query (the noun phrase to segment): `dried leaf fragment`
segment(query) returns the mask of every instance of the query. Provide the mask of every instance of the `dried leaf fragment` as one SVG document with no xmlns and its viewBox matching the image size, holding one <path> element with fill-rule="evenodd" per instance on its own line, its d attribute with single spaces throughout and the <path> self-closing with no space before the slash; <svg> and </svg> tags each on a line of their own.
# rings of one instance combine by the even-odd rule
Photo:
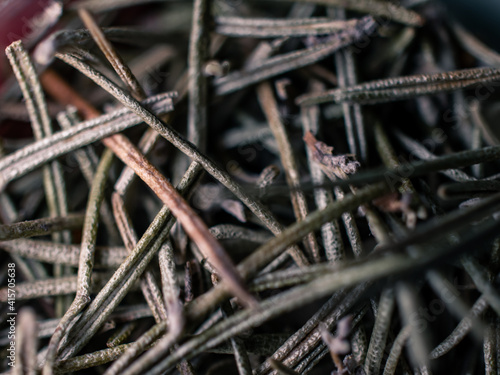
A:
<svg viewBox="0 0 500 375">
<path fill-rule="evenodd" d="M 334 180 L 337 178 L 346 179 L 348 174 L 352 174 L 356 172 L 360 166 L 360 162 L 351 159 L 351 155 L 339 155 L 337 156 L 333 155 L 333 147 L 327 145 L 323 142 L 317 140 L 311 132 L 307 132 L 303 138 L 313 155 L 313 159 L 318 163 L 323 171 L 330 179 Z"/>
</svg>

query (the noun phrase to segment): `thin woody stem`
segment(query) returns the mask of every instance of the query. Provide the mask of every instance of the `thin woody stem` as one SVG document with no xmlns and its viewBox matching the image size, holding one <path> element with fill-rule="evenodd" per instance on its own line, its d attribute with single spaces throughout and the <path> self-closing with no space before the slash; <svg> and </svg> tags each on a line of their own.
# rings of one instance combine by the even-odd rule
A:
<svg viewBox="0 0 500 375">
<path fill-rule="evenodd" d="M 222 247 L 209 232 L 208 228 L 194 211 L 162 174 L 158 172 L 130 141 L 129 141 L 122 135 L 115 135 L 111 137 L 104 139 L 103 143 L 109 148 L 124 162 L 133 169 L 136 173 L 155 193 L 170 209 L 172 213 L 182 224 L 186 232 L 205 255 L 216 267 L 218 271 L 227 282 L 234 294 L 249 306 L 253 305 L 255 300 L 247 291 L 234 265 Z"/>
</svg>

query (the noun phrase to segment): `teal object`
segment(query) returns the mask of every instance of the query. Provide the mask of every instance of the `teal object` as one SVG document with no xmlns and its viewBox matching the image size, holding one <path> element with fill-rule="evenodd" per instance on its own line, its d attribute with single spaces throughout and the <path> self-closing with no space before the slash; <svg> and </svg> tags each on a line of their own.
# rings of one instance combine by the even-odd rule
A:
<svg viewBox="0 0 500 375">
<path fill-rule="evenodd" d="M 449 14 L 453 16 L 471 32 L 481 40 L 496 50 L 500 51 L 500 0 L 440 0 L 446 7 Z"/>
</svg>

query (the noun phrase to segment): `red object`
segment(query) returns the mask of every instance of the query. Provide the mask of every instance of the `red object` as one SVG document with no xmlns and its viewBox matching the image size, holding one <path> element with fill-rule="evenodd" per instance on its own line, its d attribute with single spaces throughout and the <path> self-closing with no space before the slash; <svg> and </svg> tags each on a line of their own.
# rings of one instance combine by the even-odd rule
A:
<svg viewBox="0 0 500 375">
<path fill-rule="evenodd" d="M 33 136 L 31 127 L 30 123 L 11 120 L 1 122 L 0 131 L 0 137 L 4 138 L 15 139 L 31 138 Z"/>
<path fill-rule="evenodd" d="M 18 40 L 22 40 L 28 48 L 32 46 L 44 35 L 47 30 L 57 22 L 62 11 L 62 4 L 53 0 L 0 0 L 0 45 L 1 49 L 0 56 L 0 92 L 2 92 L 4 83 L 12 73 L 10 66 L 4 52 L 5 48 L 13 42 Z M 23 138 L 31 136 L 31 128 L 29 124 L 12 120 L 2 122 L 0 129 L 0 136 L 7 138 Z"/>
<path fill-rule="evenodd" d="M 58 19 L 62 10 L 62 5 L 54 0 L 4 0 L 0 2 L 0 15 L 1 19 L 0 26 L 0 45 L 2 51 L 13 42 L 20 39 L 24 41 L 28 47 L 38 40 L 50 26 L 52 26 Z M 5 80 L 10 74 L 10 68 L 3 52 L 3 56 L 0 60 L 0 87 Z"/>
</svg>

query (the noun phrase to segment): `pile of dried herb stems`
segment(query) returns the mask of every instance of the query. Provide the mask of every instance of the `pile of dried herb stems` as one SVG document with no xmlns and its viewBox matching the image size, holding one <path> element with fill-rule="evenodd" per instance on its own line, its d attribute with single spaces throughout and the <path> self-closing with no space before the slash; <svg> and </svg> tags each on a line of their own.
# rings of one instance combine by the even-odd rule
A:
<svg viewBox="0 0 500 375">
<path fill-rule="evenodd" d="M 18 374 L 96 373 L 113 374 L 362 374 L 500 373 L 499 231 L 496 211 L 500 211 L 499 148 L 496 120 L 499 112 L 500 55 L 446 15 L 440 5 L 430 1 L 340 0 L 263 1 L 223 0 L 165 1 L 84 1 L 66 3 L 57 24 L 32 47 L 16 41 L 5 50 L 17 83 L 6 81 L 0 106 L 2 145 L 0 164 L 1 334 L 2 370 Z"/>
</svg>

